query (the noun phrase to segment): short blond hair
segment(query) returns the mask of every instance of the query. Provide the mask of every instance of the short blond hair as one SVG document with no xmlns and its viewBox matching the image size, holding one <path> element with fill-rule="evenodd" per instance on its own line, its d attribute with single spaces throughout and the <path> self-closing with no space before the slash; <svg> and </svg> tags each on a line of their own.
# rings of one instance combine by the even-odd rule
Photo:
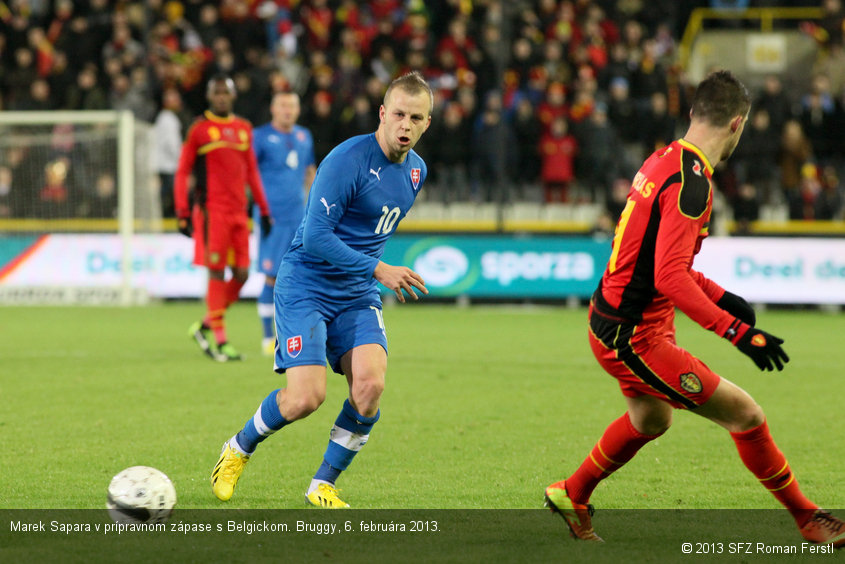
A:
<svg viewBox="0 0 845 564">
<path fill-rule="evenodd" d="M 411 71 L 393 80 L 388 87 L 384 96 L 383 103 L 386 107 L 390 95 L 395 88 L 399 88 L 411 95 L 415 95 L 425 93 L 428 95 L 430 102 L 429 115 L 432 113 L 434 105 L 434 97 L 430 86 L 419 71 Z"/>
</svg>

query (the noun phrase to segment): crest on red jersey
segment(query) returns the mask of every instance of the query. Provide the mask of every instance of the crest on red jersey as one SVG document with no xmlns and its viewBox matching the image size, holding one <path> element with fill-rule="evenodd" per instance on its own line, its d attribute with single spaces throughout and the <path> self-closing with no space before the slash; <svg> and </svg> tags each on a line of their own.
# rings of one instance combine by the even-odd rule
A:
<svg viewBox="0 0 845 564">
<path fill-rule="evenodd" d="M 289 358 L 295 358 L 299 355 L 302 350 L 302 335 L 296 335 L 298 336 L 291 337 L 286 340 L 286 348 Z"/>
<path fill-rule="evenodd" d="M 698 376 L 693 373 L 686 373 L 679 376 L 681 388 L 692 394 L 697 394 L 701 392 L 703 388 L 703 386 Z"/>
<path fill-rule="evenodd" d="M 421 176 L 421 168 L 412 168 L 410 175 L 412 182 L 414 190 L 417 190 L 420 182 Z"/>
</svg>

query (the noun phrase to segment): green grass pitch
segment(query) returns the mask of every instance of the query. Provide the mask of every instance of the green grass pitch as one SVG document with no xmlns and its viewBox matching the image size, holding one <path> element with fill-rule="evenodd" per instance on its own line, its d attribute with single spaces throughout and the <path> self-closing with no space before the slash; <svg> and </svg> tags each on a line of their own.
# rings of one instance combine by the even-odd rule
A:
<svg viewBox="0 0 845 564">
<path fill-rule="evenodd" d="M 208 477 L 223 442 L 240 428 L 266 394 L 285 381 L 259 353 L 259 328 L 253 304 L 237 304 L 228 316 L 230 338 L 246 355 L 242 363 L 218 364 L 203 357 L 185 334 L 188 324 L 203 313 L 201 303 L 171 303 L 140 308 L 4 308 L 0 342 L 3 376 L 0 380 L 0 433 L 6 446 L 0 508 L 102 508 L 107 482 L 123 467 L 140 464 L 158 467 L 170 476 L 177 488 L 180 508 L 213 508 L 222 506 L 211 494 Z M 614 381 L 599 368 L 586 345 L 585 310 L 547 307 L 471 307 L 399 305 L 384 311 L 391 351 L 381 417 L 367 445 L 338 483 L 347 501 L 357 508 L 532 508 L 541 506 L 543 487 L 575 470 L 610 421 L 622 413 L 625 404 Z M 792 360 L 783 373 L 761 373 L 733 347 L 678 314 L 678 340 L 718 372 L 747 389 L 765 409 L 773 435 L 791 463 L 807 495 L 826 507 L 845 507 L 841 393 L 843 317 L 819 312 L 761 311 L 758 325 L 783 338 Z M 597 489 L 592 500 L 600 508 L 774 508 L 778 506 L 743 467 L 725 430 L 694 415 L 677 411 L 673 428 Z M 330 373 L 327 401 L 316 413 L 266 440 L 253 457 L 228 508 L 301 508 L 304 492 L 325 448 L 329 429 L 347 393 L 345 379 Z"/>
<path fill-rule="evenodd" d="M 328 432 L 347 393 L 345 378 L 330 374 L 327 401 L 316 413 L 266 440 L 249 463 L 231 502 L 221 503 L 212 494 L 208 478 L 223 442 L 239 429 L 269 391 L 285 383 L 259 351 L 260 334 L 254 304 L 237 304 L 228 315 L 230 339 L 247 355 L 242 363 L 217 364 L 204 357 L 186 335 L 188 324 L 202 314 L 203 304 L 182 302 L 138 308 L 4 308 L 0 336 L 0 435 L 5 448 L 0 467 L 0 553 L 4 561 L 149 562 L 265 561 L 270 562 L 561 562 L 780 561 L 770 553 L 738 554 L 736 542 L 764 543 L 763 548 L 805 549 L 788 515 L 741 464 L 726 431 L 690 413 L 676 412 L 674 427 L 596 489 L 594 526 L 607 542 L 600 546 L 569 540 L 563 521 L 541 510 L 544 486 L 567 476 L 580 464 L 608 423 L 625 410 L 616 382 L 595 363 L 586 341 L 586 310 L 551 307 L 406 305 L 385 308 L 391 353 L 381 418 L 367 445 L 338 483 L 343 496 L 358 512 L 304 511 L 303 494 L 326 449 Z M 784 373 L 760 373 L 742 353 L 678 314 L 678 341 L 749 392 L 765 408 L 772 431 L 808 496 L 829 509 L 845 508 L 841 395 L 842 316 L 808 311 L 759 311 L 759 326 L 784 338 L 792 359 Z M 120 469 L 138 464 L 158 467 L 172 478 L 178 494 L 177 510 L 169 523 L 260 519 L 346 524 L 365 520 L 438 519 L 441 533 L 277 534 L 142 533 L 118 535 L 14 532 L 15 520 L 73 519 L 73 510 L 83 510 L 74 522 L 108 522 L 104 506 L 108 482 Z M 680 546 L 688 540 L 707 553 L 685 555 Z"/>
</svg>

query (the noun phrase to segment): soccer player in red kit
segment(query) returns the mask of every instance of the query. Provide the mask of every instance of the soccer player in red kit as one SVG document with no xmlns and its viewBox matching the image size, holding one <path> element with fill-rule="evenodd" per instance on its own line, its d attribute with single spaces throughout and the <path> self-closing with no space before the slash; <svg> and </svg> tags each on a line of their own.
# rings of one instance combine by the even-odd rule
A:
<svg viewBox="0 0 845 564">
<path fill-rule="evenodd" d="M 740 139 L 750 107 L 749 91 L 727 70 L 710 74 L 699 84 L 692 102 L 690 127 L 684 137 L 650 155 L 636 175 L 617 226 L 610 260 L 589 306 L 589 345 L 602 367 L 618 380 L 628 408 L 625 414 L 611 423 L 580 467 L 569 477 L 545 488 L 546 505 L 564 518 L 574 538 L 601 542 L 591 524 L 592 506 L 587 502 L 598 483 L 630 460 L 647 443 L 663 434 L 671 425 L 674 409 L 687 409 L 724 427 L 731 435 L 743 463 L 792 515 L 803 537 L 811 542 L 845 546 L 845 523 L 827 513 L 803 495 L 787 461 L 771 437 L 762 408 L 743 389 L 714 373 L 701 361 L 675 343 L 674 310 L 676 306 L 697 323 L 723 337 L 749 356 L 761 370 L 781 369 L 789 359 L 781 346 L 782 340 L 755 327 L 756 313 L 744 299 L 727 291 L 692 268 L 693 259 L 708 233 L 713 194 L 711 182 L 713 167 L 730 156 Z"/>
<path fill-rule="evenodd" d="M 220 362 L 239 360 L 240 355 L 227 339 L 224 322 L 224 311 L 238 299 L 239 293 L 247 279 L 250 262 L 248 243 L 249 232 L 247 186 L 260 210 L 263 234 L 269 233 L 272 224 L 252 145 L 252 128 L 249 122 L 232 114 L 232 107 L 236 92 L 233 80 L 223 74 L 209 80 L 207 92 L 209 108 L 191 127 L 183 144 L 175 179 L 174 196 L 179 232 L 193 237 L 195 244 L 194 264 L 208 268 L 207 312 L 206 317 L 190 326 L 189 334 L 209 357 Z M 193 209 L 190 208 L 188 180 L 192 172 L 195 178 Z M 229 280 L 224 279 L 227 265 L 233 273 Z M 217 345 L 211 342 L 212 333 Z"/>
</svg>

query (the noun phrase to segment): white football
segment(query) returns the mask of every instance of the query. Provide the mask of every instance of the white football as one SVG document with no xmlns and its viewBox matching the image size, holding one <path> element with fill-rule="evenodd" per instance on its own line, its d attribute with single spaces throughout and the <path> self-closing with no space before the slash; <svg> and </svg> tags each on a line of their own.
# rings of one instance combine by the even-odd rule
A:
<svg viewBox="0 0 845 564">
<path fill-rule="evenodd" d="M 109 485 L 106 506 L 112 519 L 118 523 L 163 523 L 168 519 L 177 500 L 175 489 L 170 479 L 162 472 L 154 468 L 146 466 L 133 466 L 126 469 L 114 476 Z"/>
</svg>

